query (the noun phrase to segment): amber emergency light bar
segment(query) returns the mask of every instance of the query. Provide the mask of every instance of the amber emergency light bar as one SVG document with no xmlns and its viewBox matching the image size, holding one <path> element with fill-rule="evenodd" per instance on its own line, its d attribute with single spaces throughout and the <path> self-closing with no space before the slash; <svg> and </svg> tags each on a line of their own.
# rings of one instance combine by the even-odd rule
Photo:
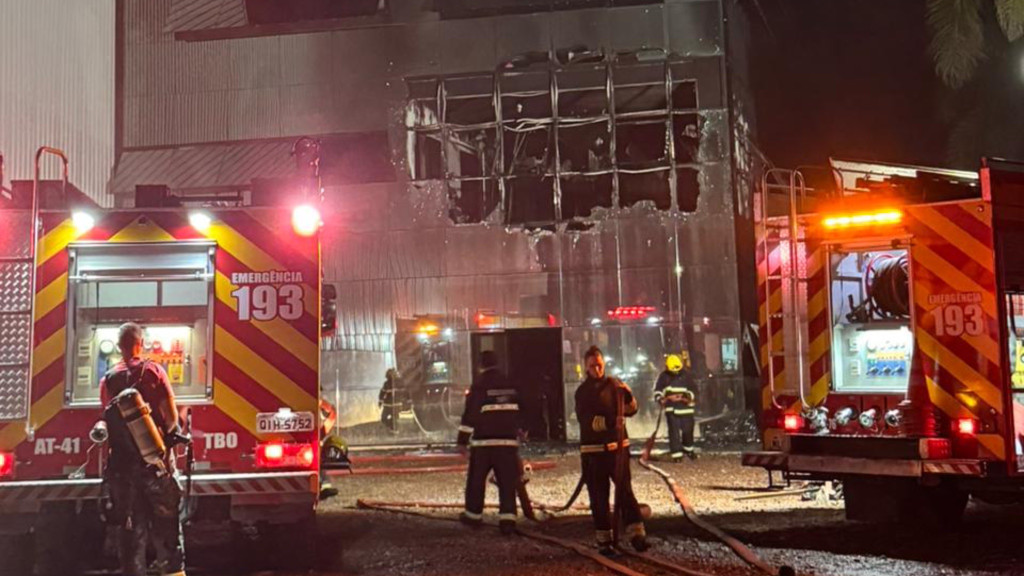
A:
<svg viewBox="0 0 1024 576">
<path fill-rule="evenodd" d="M 900 210 L 894 209 L 885 209 L 877 211 L 857 213 L 844 215 L 825 216 L 822 220 L 822 225 L 825 229 L 832 230 L 840 230 L 863 227 L 897 224 L 902 220 L 903 214 Z"/>
</svg>

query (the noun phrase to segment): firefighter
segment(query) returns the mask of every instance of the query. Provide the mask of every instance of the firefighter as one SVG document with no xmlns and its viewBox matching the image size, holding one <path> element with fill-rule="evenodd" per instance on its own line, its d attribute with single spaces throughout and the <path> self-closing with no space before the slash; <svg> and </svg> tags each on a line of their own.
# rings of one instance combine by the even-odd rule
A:
<svg viewBox="0 0 1024 576">
<path fill-rule="evenodd" d="M 399 415 L 403 407 L 402 399 L 399 396 L 401 391 L 400 376 L 398 372 L 395 368 L 389 368 L 386 372 L 385 377 L 385 381 L 380 391 L 378 399 L 378 404 L 381 409 L 381 422 L 391 433 L 398 433 Z"/>
<path fill-rule="evenodd" d="M 521 423 L 518 391 L 499 370 L 497 357 L 494 351 L 483 351 L 480 356 L 481 371 L 469 390 L 458 436 L 458 444 L 463 451 L 469 445 L 469 463 L 466 482 L 465 509 L 459 520 L 476 527 L 482 522 L 487 476 L 492 469 L 497 481 L 499 496 L 499 527 L 504 535 L 515 532 L 516 516 L 516 500 L 520 469 L 518 450 Z"/>
<path fill-rule="evenodd" d="M 690 368 L 688 355 L 685 351 L 680 355 L 670 354 L 666 359 L 666 369 L 659 376 L 654 387 L 655 400 L 664 407 L 669 431 L 669 439 L 671 458 L 677 462 L 685 456 L 695 460 L 697 456 L 694 447 L 695 404 L 694 381 Z"/>
<path fill-rule="evenodd" d="M 158 363 L 142 360 L 143 330 L 137 323 L 126 323 L 119 328 L 118 345 L 123 359 L 102 378 L 101 395 L 105 406 L 104 419 L 110 431 L 108 463 L 104 472 L 104 480 L 109 485 L 110 507 L 104 511 L 107 519 L 118 527 L 118 553 L 123 576 L 144 576 L 147 572 L 147 544 L 151 543 L 157 552 L 161 575 L 185 576 L 182 530 L 179 513 L 181 490 L 172 459 L 174 444 L 184 440 L 178 433 L 178 416 L 173 392 L 166 373 Z M 149 414 L 143 409 L 136 412 L 132 416 L 143 415 L 130 424 L 116 418 L 125 412 L 126 400 L 148 404 Z M 135 425 L 140 421 L 145 422 L 143 427 Z"/>
<path fill-rule="evenodd" d="M 615 483 L 616 516 L 620 514 L 625 525 L 625 535 L 636 550 L 642 552 L 648 548 L 640 507 L 633 493 L 629 465 L 629 440 L 624 419 L 637 414 L 637 402 L 628 386 L 616 378 L 605 376 L 605 364 L 602 351 L 595 345 L 585 352 L 586 378 L 575 392 L 575 408 L 580 430 L 582 475 L 588 491 L 598 547 L 601 554 L 611 556 L 616 554 L 610 503 L 611 482 Z"/>
</svg>

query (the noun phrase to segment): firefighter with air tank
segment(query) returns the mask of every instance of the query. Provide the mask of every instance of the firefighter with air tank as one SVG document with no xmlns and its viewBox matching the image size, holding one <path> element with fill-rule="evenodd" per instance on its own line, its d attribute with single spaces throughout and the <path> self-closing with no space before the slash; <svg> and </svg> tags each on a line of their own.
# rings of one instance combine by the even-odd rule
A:
<svg viewBox="0 0 1024 576">
<path fill-rule="evenodd" d="M 123 359 L 101 380 L 101 395 L 105 408 L 103 418 L 94 428 L 92 437 L 108 440 L 109 456 L 104 473 L 104 497 L 102 509 L 105 520 L 117 528 L 118 554 L 123 576 L 146 576 L 148 567 L 147 552 L 150 543 L 157 552 L 160 575 L 185 576 L 183 542 L 179 509 L 182 493 L 172 459 L 174 445 L 190 441 L 178 433 L 178 417 L 174 395 L 167 374 L 159 364 L 142 359 L 143 329 L 136 323 L 126 323 L 119 328 L 118 345 Z"/>
<path fill-rule="evenodd" d="M 499 368 L 497 355 L 492 351 L 483 351 L 480 356 L 481 371 L 470 388 L 459 430 L 458 444 L 462 450 L 469 446 L 469 465 L 467 475 L 465 497 L 465 509 L 460 518 L 461 522 L 474 526 L 481 524 L 484 505 L 487 476 L 493 470 L 499 490 L 499 526 L 503 534 L 508 535 L 515 531 L 517 489 L 520 477 L 520 466 L 518 449 L 521 424 L 519 393 L 515 386 L 509 382 Z"/>
<path fill-rule="evenodd" d="M 655 400 L 664 407 L 668 427 L 671 458 L 678 462 L 685 456 L 691 459 L 697 459 L 694 443 L 695 411 L 696 401 L 694 380 L 690 366 L 690 360 L 687 352 L 683 351 L 680 355 L 672 354 L 666 358 L 666 369 L 659 376 L 654 387 Z"/>
</svg>

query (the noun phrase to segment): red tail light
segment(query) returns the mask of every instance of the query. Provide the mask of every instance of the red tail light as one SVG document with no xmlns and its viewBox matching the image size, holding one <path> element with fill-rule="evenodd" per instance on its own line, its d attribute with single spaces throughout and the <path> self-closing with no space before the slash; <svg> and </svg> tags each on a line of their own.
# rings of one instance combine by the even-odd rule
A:
<svg viewBox="0 0 1024 576">
<path fill-rule="evenodd" d="M 956 420 L 955 425 L 956 433 L 962 436 L 975 436 L 977 433 L 977 420 L 970 418 L 961 418 Z"/>
<path fill-rule="evenodd" d="M 14 455 L 10 453 L 6 453 L 0 452 L 0 477 L 5 477 L 10 475 L 13 473 L 14 461 Z"/>
<path fill-rule="evenodd" d="M 804 418 L 798 414 L 785 414 L 783 418 L 783 428 L 788 432 L 796 432 L 803 428 L 804 424 Z"/>
<path fill-rule="evenodd" d="M 294 443 L 272 442 L 256 445 L 256 465 L 265 468 L 281 468 L 288 467 L 293 468 L 297 467 L 308 468 L 314 465 L 316 458 L 316 453 L 313 445 L 306 443 Z"/>
</svg>

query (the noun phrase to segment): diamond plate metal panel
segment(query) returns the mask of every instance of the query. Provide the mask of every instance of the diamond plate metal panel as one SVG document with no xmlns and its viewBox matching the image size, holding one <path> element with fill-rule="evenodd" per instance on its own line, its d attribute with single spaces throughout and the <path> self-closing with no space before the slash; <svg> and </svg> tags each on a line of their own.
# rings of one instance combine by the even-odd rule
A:
<svg viewBox="0 0 1024 576">
<path fill-rule="evenodd" d="M 31 279 L 32 267 L 31 262 L 18 262 L 0 262 L 0 312 L 7 312 L 28 311 L 31 306 Z"/>
<path fill-rule="evenodd" d="M 30 258 L 31 220 L 31 213 L 26 210 L 4 211 L 0 217 L 0 258 Z"/>
<path fill-rule="evenodd" d="M 17 420 L 25 417 L 25 394 L 28 381 L 28 367 L 0 367 L 0 421 L 7 420 Z"/>
<path fill-rule="evenodd" d="M 29 345 L 30 316 L 26 314 L 0 314 L 0 365 L 19 364 L 29 364 Z"/>
</svg>

